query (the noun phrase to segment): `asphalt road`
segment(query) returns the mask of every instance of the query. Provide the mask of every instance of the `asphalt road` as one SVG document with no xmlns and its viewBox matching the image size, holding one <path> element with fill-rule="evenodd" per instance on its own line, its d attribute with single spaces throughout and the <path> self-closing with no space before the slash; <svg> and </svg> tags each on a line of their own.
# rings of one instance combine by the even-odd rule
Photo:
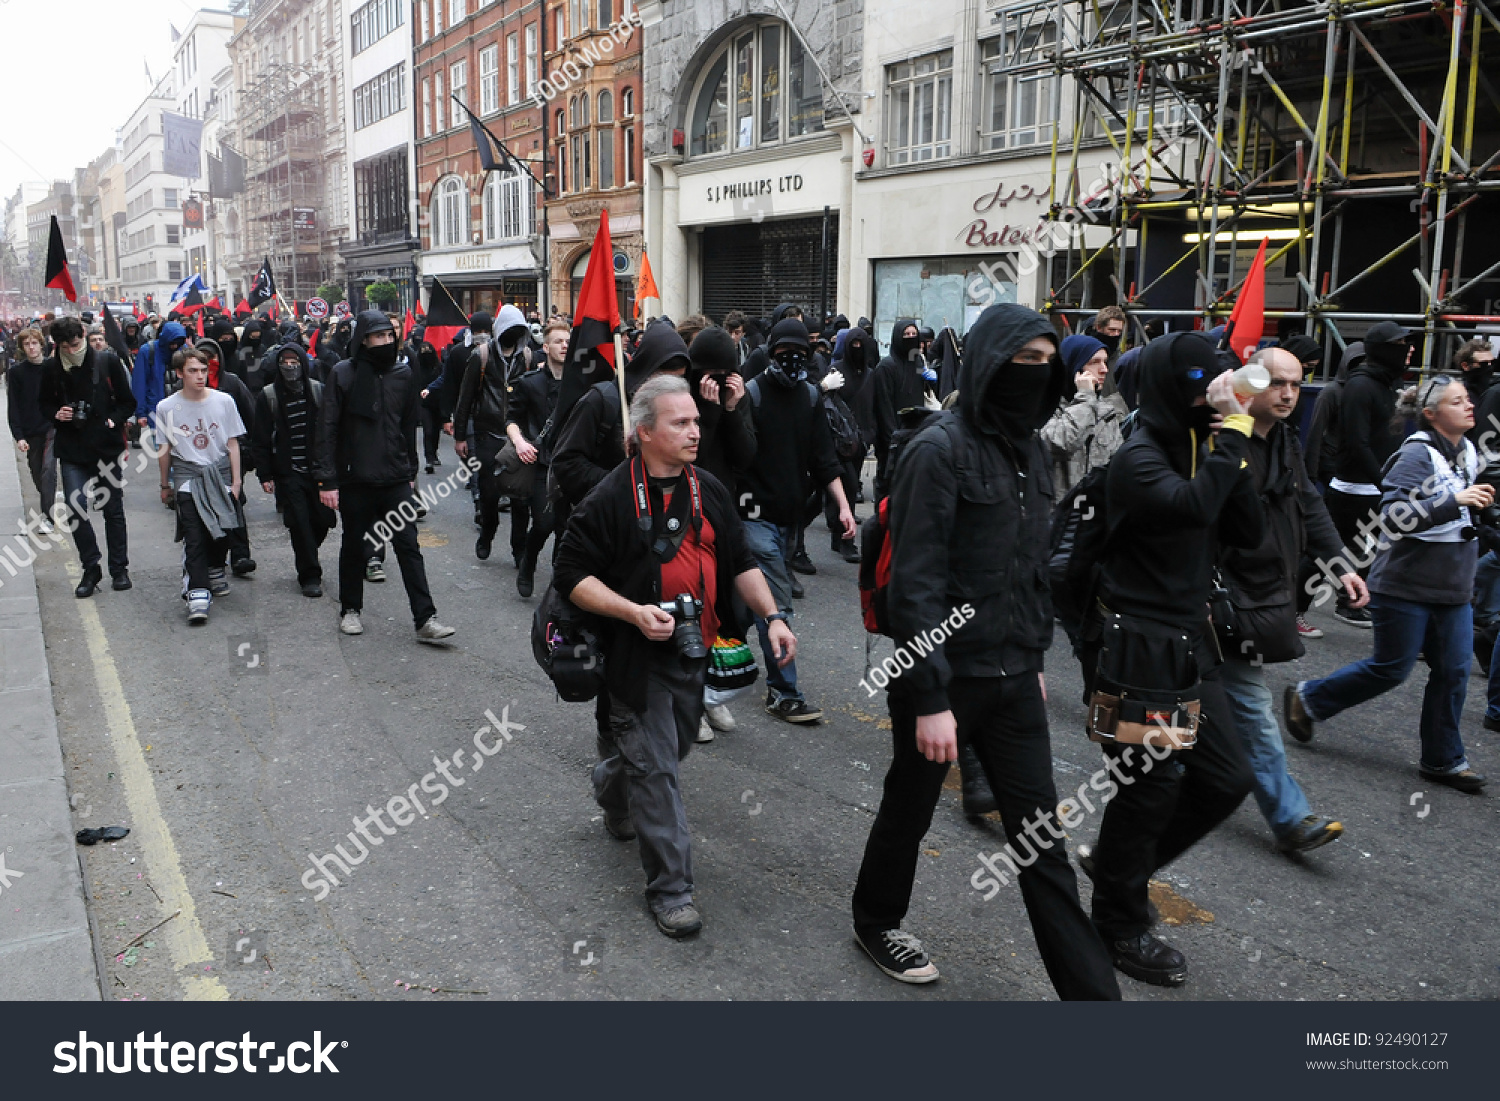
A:
<svg viewBox="0 0 1500 1101">
<path fill-rule="evenodd" d="M 803 689 L 827 714 L 821 726 L 793 727 L 767 718 L 756 694 L 736 701 L 739 729 L 693 751 L 682 770 L 704 934 L 680 943 L 662 937 L 648 918 L 637 848 L 606 836 L 586 779 L 593 759 L 592 705 L 562 704 L 532 659 L 527 635 L 534 602 L 518 599 L 503 528 L 490 562 L 477 562 L 467 492 L 452 494 L 419 526 L 439 619 L 458 628 L 450 647 L 418 645 L 392 556 L 390 582 L 367 587 L 363 637 L 337 633 L 337 531 L 323 550 L 330 596 L 310 601 L 296 587 L 288 538 L 269 499 L 253 486 L 248 518 L 258 571 L 216 602 L 209 625 L 186 627 L 172 517 L 156 500 L 154 470 L 127 488 L 134 591 L 75 600 L 72 547 L 42 553 L 36 571 L 76 826 L 130 825 L 130 838 L 85 850 L 84 864 L 107 997 L 272 999 L 1036 999 L 1053 997 L 1013 883 L 988 902 L 969 884 L 980 854 L 1000 848 L 998 828 L 961 817 L 954 772 L 925 846 L 907 927 L 923 939 L 943 973 L 934 986 L 909 989 L 880 975 L 852 943 L 848 901 L 891 751 L 884 702 L 860 686 L 867 659 L 853 568 L 832 556 L 820 520 L 809 535 L 817 571 L 796 611 Z M 1317 742 L 1287 750 L 1316 810 L 1342 819 L 1346 838 L 1299 860 L 1276 854 L 1253 800 L 1164 874 L 1156 896 L 1170 924 L 1163 933 L 1189 956 L 1189 985 L 1169 992 L 1120 979 L 1127 999 L 1467 999 L 1500 997 L 1496 798 L 1435 789 L 1416 776 L 1418 681 L 1321 728 Z M 448 799 L 400 826 L 319 901 L 303 881 L 311 857 L 331 852 L 360 816 L 404 793 L 464 749 Z M 1049 657 L 1050 712 L 1058 789 L 1077 787 L 1101 766 L 1083 732 L 1079 673 L 1064 640 Z M 1301 662 L 1270 669 L 1273 688 L 1366 654 L 1371 636 L 1314 612 L 1326 634 Z M 1476 767 L 1500 774 L 1496 737 L 1481 729 L 1483 679 L 1473 677 L 1464 732 Z M 522 727 L 474 772 L 474 736 L 490 712 Z M 1099 816 L 1090 815 L 1068 846 L 1094 839 Z"/>
</svg>

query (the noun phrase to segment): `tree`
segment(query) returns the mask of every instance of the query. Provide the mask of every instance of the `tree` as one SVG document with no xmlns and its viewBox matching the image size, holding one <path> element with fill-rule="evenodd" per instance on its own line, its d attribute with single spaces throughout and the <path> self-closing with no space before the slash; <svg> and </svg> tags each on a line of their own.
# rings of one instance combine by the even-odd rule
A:
<svg viewBox="0 0 1500 1101">
<path fill-rule="evenodd" d="M 331 306 L 347 299 L 344 289 L 340 284 L 327 283 L 317 287 L 316 296 L 322 299 Z"/>
<path fill-rule="evenodd" d="M 392 281 L 377 281 L 367 285 L 365 289 L 365 295 L 368 300 L 382 306 L 393 305 L 399 302 L 399 289 Z"/>
</svg>

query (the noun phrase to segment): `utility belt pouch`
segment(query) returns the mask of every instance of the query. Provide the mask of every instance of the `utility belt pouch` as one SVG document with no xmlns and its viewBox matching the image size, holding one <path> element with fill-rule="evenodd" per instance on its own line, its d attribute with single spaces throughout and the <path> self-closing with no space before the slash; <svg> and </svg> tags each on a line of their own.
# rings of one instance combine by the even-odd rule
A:
<svg viewBox="0 0 1500 1101">
<path fill-rule="evenodd" d="M 1174 750 L 1190 749 L 1195 744 L 1200 718 L 1200 701 L 1196 689 L 1184 692 L 1141 689 L 1109 683 L 1101 680 L 1092 695 L 1087 718 L 1087 733 L 1092 742 L 1148 746 L 1167 746 Z"/>
</svg>

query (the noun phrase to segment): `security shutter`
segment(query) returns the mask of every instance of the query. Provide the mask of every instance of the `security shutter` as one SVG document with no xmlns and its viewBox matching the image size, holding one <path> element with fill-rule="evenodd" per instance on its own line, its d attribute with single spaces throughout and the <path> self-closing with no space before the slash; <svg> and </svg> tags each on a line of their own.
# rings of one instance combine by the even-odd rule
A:
<svg viewBox="0 0 1500 1101">
<path fill-rule="evenodd" d="M 818 311 L 822 290 L 822 272 L 819 264 L 822 239 L 822 215 L 806 218 L 709 227 L 702 233 L 703 313 L 719 323 L 729 311 L 737 309 L 751 316 L 769 315 L 782 301 L 800 304 L 811 317 Z M 837 300 L 837 259 L 838 217 L 830 214 L 826 262 L 828 269 L 828 293 L 830 308 Z"/>
</svg>

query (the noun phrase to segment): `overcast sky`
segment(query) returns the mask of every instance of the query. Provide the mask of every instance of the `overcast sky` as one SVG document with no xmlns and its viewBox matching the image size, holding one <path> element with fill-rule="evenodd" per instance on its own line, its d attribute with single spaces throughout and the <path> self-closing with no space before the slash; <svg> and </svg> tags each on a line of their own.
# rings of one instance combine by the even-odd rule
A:
<svg viewBox="0 0 1500 1101">
<path fill-rule="evenodd" d="M 0 203 L 13 194 L 21 181 L 66 179 L 112 144 L 115 133 L 150 90 L 145 68 L 159 80 L 171 66 L 172 46 L 169 23 L 181 31 L 199 8 L 225 6 L 177 0 L 0 0 L 0 41 L 6 44 L 0 65 L 0 103 L 5 104 L 5 124 L 0 129 Z"/>
</svg>

